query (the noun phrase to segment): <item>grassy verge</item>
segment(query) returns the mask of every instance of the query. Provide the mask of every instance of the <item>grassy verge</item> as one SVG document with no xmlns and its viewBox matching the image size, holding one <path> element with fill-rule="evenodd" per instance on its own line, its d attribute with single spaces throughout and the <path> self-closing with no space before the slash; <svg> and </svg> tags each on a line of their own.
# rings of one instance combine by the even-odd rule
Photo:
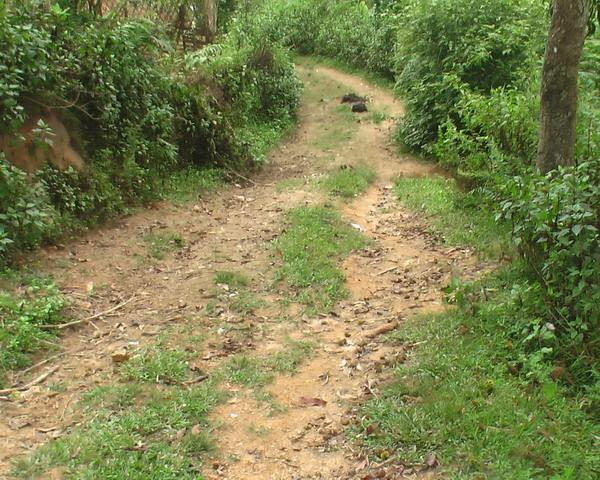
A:
<svg viewBox="0 0 600 480">
<path fill-rule="evenodd" d="M 600 472 L 599 425 L 590 416 L 593 405 L 591 396 L 582 394 L 573 397 L 567 386 L 554 382 L 550 376 L 536 380 L 529 377 L 521 364 L 535 361 L 515 340 L 511 333 L 511 323 L 520 321 L 519 311 L 506 293 L 475 305 L 471 312 L 456 309 L 440 315 L 415 319 L 403 327 L 401 336 L 396 335 L 396 340 L 420 344 L 415 357 L 407 364 L 396 369 L 394 383 L 378 398 L 365 404 L 360 439 L 379 456 L 397 455 L 401 461 L 422 462 L 429 453 L 435 454 L 447 479 L 529 479 L 538 478 L 592 480 Z M 510 288 L 514 279 L 501 281 L 497 278 L 477 288 Z"/>
<path fill-rule="evenodd" d="M 600 395 L 597 385 L 584 390 L 576 390 L 560 367 L 550 364 L 544 355 L 551 352 L 551 340 L 544 335 L 530 301 L 535 295 L 518 265 L 513 265 L 488 277 L 470 284 L 453 286 L 447 297 L 458 305 L 445 313 L 412 319 L 390 337 L 393 342 L 419 345 L 409 363 L 396 367 L 393 381 L 380 396 L 366 403 L 354 435 L 376 456 L 384 460 L 394 455 L 401 461 L 421 463 L 434 453 L 444 478 L 461 479 L 523 479 L 546 478 L 557 480 L 597 478 L 600 471 L 599 434 Z M 450 241 L 487 248 L 502 231 L 484 211 L 474 209 L 461 201 L 464 195 L 445 179 L 402 179 L 396 187 L 400 199 L 408 206 L 430 214 L 432 223 Z"/>
<path fill-rule="evenodd" d="M 285 233 L 275 241 L 275 246 L 282 258 L 283 263 L 277 274 L 277 279 L 286 281 L 297 293 L 297 300 L 307 305 L 312 312 L 325 311 L 333 306 L 337 300 L 345 297 L 347 293 L 344 286 L 345 276 L 339 269 L 337 263 L 339 259 L 353 250 L 363 247 L 366 243 L 366 239 L 344 222 L 334 210 L 326 207 L 300 207 L 291 210 L 288 214 L 288 224 Z"/>
<path fill-rule="evenodd" d="M 344 199 L 351 199 L 365 192 L 370 184 L 376 179 L 376 173 L 372 168 L 365 165 L 359 165 L 357 166 L 347 166 L 341 167 L 329 173 L 322 179 L 318 181 L 319 187 L 331 195 L 340 197 Z"/>
<path fill-rule="evenodd" d="M 441 177 L 430 177 L 426 178 L 401 178 L 396 181 L 395 193 L 399 201 L 409 209 L 425 213 L 428 217 L 434 230 L 442 235 L 445 242 L 456 245 L 472 245 L 480 252 L 491 256 L 495 256 L 507 247 L 508 239 L 508 228 L 497 223 L 493 215 L 488 211 L 480 207 L 476 196 L 463 193 L 458 189 L 454 180 Z"/>
</svg>

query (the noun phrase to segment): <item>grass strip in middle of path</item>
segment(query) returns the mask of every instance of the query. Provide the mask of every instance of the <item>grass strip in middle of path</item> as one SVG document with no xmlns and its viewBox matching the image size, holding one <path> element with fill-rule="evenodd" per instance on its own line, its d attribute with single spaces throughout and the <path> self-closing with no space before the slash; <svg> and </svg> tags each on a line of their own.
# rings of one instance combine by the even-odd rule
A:
<svg viewBox="0 0 600 480">
<path fill-rule="evenodd" d="M 318 181 L 319 188 L 320 187 L 331 195 L 347 199 L 351 199 L 365 192 L 370 184 L 376 179 L 376 174 L 372 167 L 365 165 L 359 165 L 355 166 L 349 165 L 345 165 L 330 172 L 323 178 Z"/>
<path fill-rule="evenodd" d="M 288 224 L 285 232 L 275 242 L 275 246 L 282 258 L 283 263 L 277 274 L 277 279 L 286 281 L 297 293 L 297 300 L 307 305 L 310 312 L 321 312 L 331 308 L 340 299 L 348 295 L 344 285 L 345 276 L 338 266 L 338 260 L 352 251 L 366 245 L 367 239 L 342 220 L 336 211 L 327 207 L 298 207 L 289 211 L 287 217 Z"/>
</svg>

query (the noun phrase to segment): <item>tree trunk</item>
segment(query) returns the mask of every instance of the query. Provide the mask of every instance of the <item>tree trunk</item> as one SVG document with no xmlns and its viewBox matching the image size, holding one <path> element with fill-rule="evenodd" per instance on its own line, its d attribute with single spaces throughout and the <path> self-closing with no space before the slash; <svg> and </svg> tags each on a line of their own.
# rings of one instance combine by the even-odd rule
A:
<svg viewBox="0 0 600 480">
<path fill-rule="evenodd" d="M 541 125 L 537 161 L 537 167 L 544 175 L 561 165 L 573 165 L 575 160 L 577 93 L 579 66 L 586 34 L 589 11 L 587 0 L 554 0 L 552 18 L 547 43 L 542 74 L 541 95 Z"/>
<path fill-rule="evenodd" d="M 204 37 L 206 43 L 212 43 L 216 36 L 217 31 L 218 9 L 218 0 L 204 0 L 203 19 L 202 33 Z"/>
</svg>

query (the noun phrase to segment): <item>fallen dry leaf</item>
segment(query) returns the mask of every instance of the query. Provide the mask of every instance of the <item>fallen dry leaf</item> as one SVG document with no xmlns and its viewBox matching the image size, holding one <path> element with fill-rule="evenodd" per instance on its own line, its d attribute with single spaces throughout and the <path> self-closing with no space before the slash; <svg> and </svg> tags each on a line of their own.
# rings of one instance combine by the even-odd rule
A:
<svg viewBox="0 0 600 480">
<path fill-rule="evenodd" d="M 439 464 L 439 463 L 435 454 L 431 452 L 429 453 L 428 453 L 425 459 L 425 463 L 427 467 L 432 468 L 436 468 Z"/>
<path fill-rule="evenodd" d="M 312 406 L 323 407 L 327 405 L 327 402 L 324 400 L 319 398 L 309 397 L 300 397 L 299 402 L 300 406 L 303 407 L 310 407 Z"/>
<path fill-rule="evenodd" d="M 131 354 L 125 350 L 123 349 L 112 353 L 111 357 L 112 361 L 116 364 L 118 364 L 126 362 L 131 358 Z"/>
</svg>

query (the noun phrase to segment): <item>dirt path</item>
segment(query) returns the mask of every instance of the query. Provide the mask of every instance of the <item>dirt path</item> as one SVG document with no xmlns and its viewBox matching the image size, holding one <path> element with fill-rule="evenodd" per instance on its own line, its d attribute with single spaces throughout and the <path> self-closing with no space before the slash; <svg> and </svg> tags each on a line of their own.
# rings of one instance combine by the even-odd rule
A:
<svg viewBox="0 0 600 480">
<path fill-rule="evenodd" d="M 194 353 L 194 366 L 207 373 L 240 352 L 256 359 L 280 350 L 291 340 L 310 340 L 316 347 L 312 357 L 302 362 L 296 374 L 280 374 L 260 392 L 268 396 L 260 399 L 252 389 L 226 384 L 230 399 L 211 413 L 212 424 L 217 425 L 217 451 L 205 465 L 206 479 L 316 479 L 403 478 L 419 470 L 387 465 L 388 477 L 367 476 L 378 471 L 346 438 L 343 430 L 354 421 L 358 402 L 376 394 L 386 379 L 386 367 L 405 360 L 409 346 L 400 348 L 384 343 L 377 329 L 417 314 L 443 309 L 441 290 L 451 273 L 473 275 L 478 268 L 471 251 L 440 246 L 422 219 L 399 207 L 391 190 L 393 177 L 435 175 L 436 167 L 396 155 L 391 136 L 393 118 L 378 124 L 365 118 L 351 124 L 340 122 L 338 109 L 341 95 L 353 91 L 370 96 L 369 109 L 384 111 L 392 116 L 401 114 L 402 108 L 389 93 L 331 68 L 298 66 L 306 85 L 297 133 L 272 154 L 270 163 L 251 185 L 227 187 L 194 203 L 177 206 L 164 204 L 119 221 L 115 226 L 90 233 L 76 243 L 39 253 L 38 268 L 52 273 L 72 302 L 73 313 L 80 318 L 129 302 L 117 310 L 65 333 L 56 350 L 60 357 L 28 373 L 30 380 L 50 369 L 57 369 L 47 381 L 0 405 L 0 479 L 8 475 L 10 463 L 82 421 L 76 405 L 83 394 L 94 387 L 110 383 L 117 374 L 112 357 L 153 343 L 168 331 L 169 342 Z M 336 203 L 345 220 L 360 227 L 375 243 L 349 256 L 342 265 L 351 295 L 327 315 L 303 316 L 300 305 L 285 305 L 287 291 L 272 284 L 277 261 L 270 242 L 283 230 L 285 211 L 297 205 L 316 205 L 329 200 L 310 180 L 338 166 L 366 163 L 374 167 L 379 177 L 366 193 L 349 203 Z M 240 314 L 215 299 L 214 275 L 220 271 L 241 272 L 251 279 L 248 289 L 262 304 Z M 183 239 L 186 247 L 149 263 L 144 236 L 173 231 Z M 59 470 L 53 478 L 63 478 Z"/>
</svg>

